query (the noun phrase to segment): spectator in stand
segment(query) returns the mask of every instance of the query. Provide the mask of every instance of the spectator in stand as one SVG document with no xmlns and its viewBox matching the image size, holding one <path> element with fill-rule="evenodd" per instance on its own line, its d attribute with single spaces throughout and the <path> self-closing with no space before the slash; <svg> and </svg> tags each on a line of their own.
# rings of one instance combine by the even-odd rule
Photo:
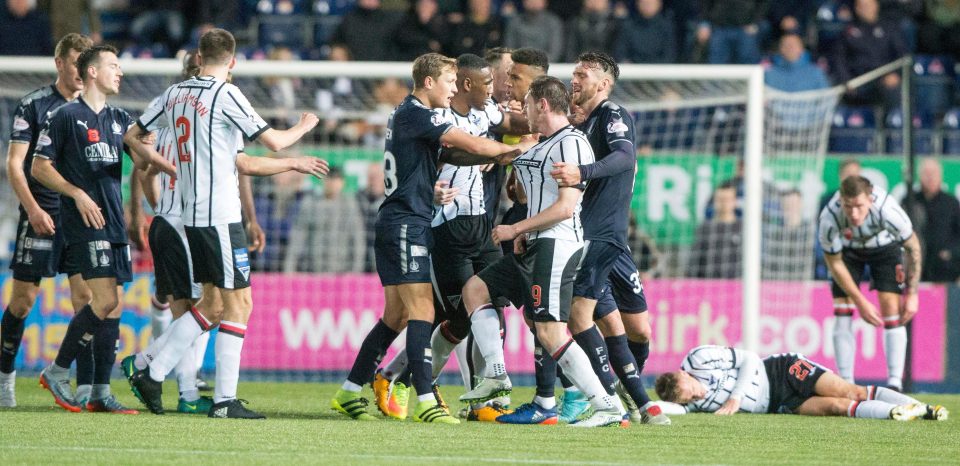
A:
<svg viewBox="0 0 960 466">
<path fill-rule="evenodd" d="M 703 20 L 698 31 L 698 35 L 707 37 L 709 41 L 708 50 L 708 62 L 712 64 L 754 64 L 759 62 L 760 56 L 758 37 L 759 23 L 766 15 L 766 0 L 703 0 L 701 10 Z"/>
<path fill-rule="evenodd" d="M 366 248 L 366 237 L 364 223 L 355 197 L 342 195 L 345 185 L 343 171 L 338 167 L 331 166 L 328 174 L 323 181 L 322 195 L 318 196 L 314 193 L 310 193 L 303 199 L 299 214 L 291 232 L 287 252 L 283 262 L 283 271 L 288 273 L 297 272 L 328 273 L 358 273 L 363 271 Z"/>
<path fill-rule="evenodd" d="M 370 163 L 368 167 L 366 187 L 356 193 L 357 201 L 363 221 L 366 240 L 363 271 L 369 273 L 376 272 L 376 267 L 374 251 L 375 235 L 375 227 L 378 211 L 385 198 L 385 187 L 383 163 Z"/>
<path fill-rule="evenodd" d="M 638 16 L 624 20 L 615 43 L 614 54 L 618 62 L 639 63 L 672 63 L 677 62 L 676 35 L 674 28 L 675 23 L 670 12 L 662 11 L 662 0 L 637 0 Z"/>
<path fill-rule="evenodd" d="M 922 52 L 930 54 L 943 54 L 950 55 L 956 60 L 960 60 L 960 0 L 926 0 L 926 19 L 920 28 L 918 36 L 919 47 Z"/>
<path fill-rule="evenodd" d="M 766 70 L 764 78 L 766 84 L 771 87 L 785 92 L 798 92 L 829 87 L 829 82 L 824 72 L 811 61 L 809 53 L 805 50 L 801 37 L 793 32 L 782 35 L 779 42 L 779 54 L 774 56 L 772 66 Z"/>
<path fill-rule="evenodd" d="M 274 126 L 289 127 L 295 125 L 300 118 L 300 114 L 296 112 L 297 104 L 296 94 L 301 85 L 301 80 L 297 78 L 268 76 L 262 79 L 262 83 L 267 89 L 272 100 L 274 109 L 279 113 L 276 119 L 283 123 Z M 277 47 L 268 52 L 268 59 L 282 61 L 293 61 L 298 59 L 288 47 Z"/>
<path fill-rule="evenodd" d="M 495 14 L 492 10 L 491 0 L 468 0 L 468 13 L 464 15 L 451 15 L 447 18 L 450 25 L 448 44 L 446 48 L 449 56 L 456 57 L 465 53 L 471 53 L 482 57 L 485 50 L 500 46 L 503 36 L 503 22 L 500 16 Z"/>
<path fill-rule="evenodd" d="M 392 58 L 390 40 L 396 28 L 396 20 L 393 14 L 382 9 L 380 0 L 358 0 L 356 8 L 345 15 L 330 39 L 331 44 L 340 45 L 346 48 L 351 58 L 357 61 L 384 61 Z"/>
<path fill-rule="evenodd" d="M 778 0 L 769 2 L 766 18 L 769 31 L 765 40 L 768 45 L 778 41 L 784 34 L 796 34 L 802 37 L 806 34 L 809 22 L 812 20 L 821 1 L 811 0 Z"/>
<path fill-rule="evenodd" d="M 933 282 L 956 282 L 960 276 L 960 203 L 957 198 L 943 191 L 943 168 L 939 160 L 932 158 L 924 158 L 920 168 L 920 192 L 914 194 L 914 210 L 918 215 L 911 215 L 916 219 L 915 228 L 919 233 L 925 257 L 923 259 L 922 280 Z"/>
<path fill-rule="evenodd" d="M 305 195 L 304 187 L 305 175 L 295 171 L 289 171 L 266 178 L 253 177 L 257 218 L 268 237 L 263 252 L 251 255 L 251 266 L 255 271 L 281 272 L 288 247 L 293 224 L 300 215 L 301 202 Z"/>
<path fill-rule="evenodd" d="M 53 53 L 49 19 L 37 10 L 35 0 L 6 0 L 6 7 L 0 14 L 0 55 L 33 56 L 51 55 Z"/>
<path fill-rule="evenodd" d="M 898 27 L 894 24 L 880 19 L 880 12 L 877 0 L 856 0 L 854 10 L 854 19 L 835 44 L 831 54 L 831 68 L 835 83 L 842 83 L 902 57 L 907 51 Z M 897 71 L 884 76 L 880 79 L 848 93 L 846 99 L 853 105 L 871 105 L 882 104 L 888 109 L 898 105 L 900 92 L 900 77 Z"/>
<path fill-rule="evenodd" d="M 737 205 L 737 187 L 729 182 L 718 186 L 713 195 L 713 206 L 714 216 L 698 226 L 688 269 L 692 277 L 701 278 L 736 278 L 741 274 L 742 224 L 736 213 Z"/>
<path fill-rule="evenodd" d="M 575 63 L 580 53 L 591 51 L 600 51 L 611 55 L 614 41 L 618 34 L 620 20 L 615 17 L 608 0 L 585 0 L 582 10 L 579 15 L 572 17 L 567 23 L 565 27 L 566 50 L 564 60 L 570 63 Z"/>
<path fill-rule="evenodd" d="M 412 61 L 417 57 L 426 53 L 441 53 L 443 44 L 447 41 L 446 36 L 447 24 L 444 18 L 439 13 L 437 0 L 413 0 L 411 6 L 396 27 L 392 40 L 395 49 L 394 56 L 397 61 Z"/>
<path fill-rule="evenodd" d="M 783 192 L 780 198 L 780 218 L 764 218 L 762 243 L 764 250 L 762 256 L 762 274 L 764 279 L 779 280 L 804 280 L 811 276 L 814 261 L 810 256 L 808 247 L 816 232 L 813 222 L 804 218 L 802 195 L 799 190 L 793 189 Z"/>
<path fill-rule="evenodd" d="M 40 0 L 38 8 L 49 17 L 52 31 L 53 42 L 59 41 L 62 37 L 71 32 L 85 34 L 96 44 L 102 43 L 101 24 L 99 12 L 94 4 L 95 0 Z"/>
<path fill-rule="evenodd" d="M 133 40 L 140 46 L 149 46 L 155 43 L 164 43 L 170 51 L 177 51 L 187 38 L 186 33 L 187 32 L 185 18 L 182 12 L 186 10 L 190 3 L 182 0 L 131 0 L 130 12 L 134 14 L 134 18 L 130 25 L 130 33 Z"/>
<path fill-rule="evenodd" d="M 924 0 L 879 0 L 879 4 L 881 13 L 881 19 L 890 22 L 898 27 L 907 50 L 912 51 L 916 50 L 918 21 L 922 18 L 924 10 Z"/>
<path fill-rule="evenodd" d="M 657 276 L 659 272 L 660 258 L 661 254 L 652 238 L 637 227 L 637 219 L 635 213 L 631 212 L 630 217 L 630 223 L 628 227 L 628 243 L 633 259 L 637 266 L 642 281 L 646 281 Z"/>
<path fill-rule="evenodd" d="M 514 49 L 525 47 L 535 48 L 545 51 L 550 62 L 558 62 L 562 60 L 564 49 L 564 33 L 563 24 L 558 16 L 546 9 L 546 0 L 523 0 L 524 12 L 511 18 L 507 24 L 504 36 L 504 45 Z"/>
</svg>

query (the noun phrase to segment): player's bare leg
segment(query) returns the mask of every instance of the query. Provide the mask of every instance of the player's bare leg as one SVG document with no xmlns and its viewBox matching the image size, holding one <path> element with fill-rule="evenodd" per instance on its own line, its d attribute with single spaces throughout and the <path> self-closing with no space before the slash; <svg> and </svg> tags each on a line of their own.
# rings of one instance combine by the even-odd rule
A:
<svg viewBox="0 0 960 466">
<path fill-rule="evenodd" d="M 842 298 L 834 298 L 833 302 L 835 319 L 833 333 L 833 339 L 836 363 L 840 377 L 852 383 L 854 382 L 854 364 L 856 352 L 855 336 L 853 329 L 853 313 L 856 308 L 851 298 L 844 297 Z"/>
<path fill-rule="evenodd" d="M 906 356 L 907 336 L 906 328 L 902 325 L 900 317 L 901 296 L 899 293 L 879 292 L 880 309 L 884 323 L 884 348 L 887 364 L 888 375 L 887 386 L 892 389 L 902 391 L 902 380 Z"/>
<path fill-rule="evenodd" d="M 814 388 L 816 395 L 834 398 L 843 398 L 857 402 L 872 401 L 884 402 L 895 406 L 906 407 L 898 411 L 896 417 L 900 420 L 911 415 L 924 417 L 924 419 L 945 420 L 949 414 L 945 407 L 937 405 L 927 405 L 912 397 L 884 387 L 871 385 L 861 386 L 849 383 L 832 372 L 826 372 L 818 380 Z"/>
</svg>

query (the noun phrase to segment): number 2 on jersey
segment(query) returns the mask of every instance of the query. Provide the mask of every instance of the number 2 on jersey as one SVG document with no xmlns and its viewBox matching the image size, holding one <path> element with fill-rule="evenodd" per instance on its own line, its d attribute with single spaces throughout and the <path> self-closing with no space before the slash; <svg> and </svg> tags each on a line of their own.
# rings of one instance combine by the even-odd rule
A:
<svg viewBox="0 0 960 466">
<path fill-rule="evenodd" d="M 191 155 L 188 149 L 189 148 L 188 143 L 190 136 L 190 121 L 182 115 L 175 120 L 175 127 L 177 135 L 177 149 L 180 162 L 187 163 L 191 162 Z"/>
<path fill-rule="evenodd" d="M 394 192 L 398 186 L 396 161 L 395 156 L 389 151 L 385 151 L 384 156 L 385 193 L 388 196 Z"/>
</svg>

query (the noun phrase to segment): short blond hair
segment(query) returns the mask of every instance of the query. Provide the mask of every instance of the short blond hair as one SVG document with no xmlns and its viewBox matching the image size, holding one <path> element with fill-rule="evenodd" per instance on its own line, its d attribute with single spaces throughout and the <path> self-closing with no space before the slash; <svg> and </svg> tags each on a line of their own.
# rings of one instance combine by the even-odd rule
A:
<svg viewBox="0 0 960 466">
<path fill-rule="evenodd" d="M 414 62 L 412 72 L 415 90 L 423 88 L 426 78 L 430 77 L 434 79 L 439 79 L 440 75 L 448 70 L 456 71 L 456 60 L 437 53 L 427 53 L 416 58 Z"/>
<path fill-rule="evenodd" d="M 85 50 L 93 46 L 93 42 L 89 37 L 76 33 L 68 33 L 59 40 L 55 48 L 55 58 L 59 58 L 63 59 L 67 57 L 71 51 L 83 52 Z"/>
</svg>

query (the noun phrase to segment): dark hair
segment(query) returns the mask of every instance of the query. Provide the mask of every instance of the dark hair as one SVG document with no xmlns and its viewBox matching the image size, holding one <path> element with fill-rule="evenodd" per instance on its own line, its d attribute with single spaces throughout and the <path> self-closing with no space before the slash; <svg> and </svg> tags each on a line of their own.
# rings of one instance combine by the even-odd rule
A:
<svg viewBox="0 0 960 466">
<path fill-rule="evenodd" d="M 678 372 L 670 372 L 661 375 L 655 379 L 655 390 L 659 398 L 664 401 L 675 402 L 678 398 L 677 389 L 680 379 Z"/>
<path fill-rule="evenodd" d="M 549 66 L 549 59 L 546 53 L 543 50 L 527 47 L 514 50 L 511 55 L 512 61 L 516 64 L 521 64 L 536 68 L 542 71 L 544 74 L 548 72 Z"/>
<path fill-rule="evenodd" d="M 569 112 L 570 100 L 570 95 L 568 90 L 564 83 L 555 77 L 544 75 L 533 80 L 528 91 L 535 102 L 545 98 L 550 107 L 552 113 L 561 113 L 565 115 Z"/>
<path fill-rule="evenodd" d="M 426 78 L 431 77 L 437 80 L 442 73 L 451 68 L 456 68 L 456 60 L 450 58 L 438 53 L 427 53 L 416 58 L 413 64 L 412 76 L 414 81 L 414 89 L 422 89 Z"/>
<path fill-rule="evenodd" d="M 615 83 L 618 80 L 620 73 L 619 67 L 615 60 L 609 55 L 605 53 L 596 51 L 579 54 L 577 61 L 586 64 L 600 68 L 601 71 L 610 75 Z"/>
<path fill-rule="evenodd" d="M 465 69 L 473 71 L 479 71 L 483 68 L 488 66 L 487 62 L 477 55 L 467 53 L 459 56 L 457 59 L 456 65 L 458 69 Z"/>
<path fill-rule="evenodd" d="M 841 197 L 850 199 L 858 196 L 861 194 L 871 195 L 873 190 L 873 185 L 868 179 L 862 176 L 851 176 L 842 181 L 840 188 L 840 193 Z"/>
<path fill-rule="evenodd" d="M 512 54 L 513 50 L 509 48 L 505 47 L 496 47 L 488 49 L 484 52 L 484 60 L 491 66 L 497 66 L 503 60 L 503 56 Z"/>
<path fill-rule="evenodd" d="M 325 177 L 329 179 L 332 178 L 344 179 L 344 172 L 339 166 L 331 165 L 329 168 L 328 174 Z"/>
<path fill-rule="evenodd" d="M 861 166 L 861 163 L 858 159 L 850 157 L 851 158 L 846 158 L 841 161 L 838 171 L 842 172 L 843 170 L 852 165 Z"/>
<path fill-rule="evenodd" d="M 196 49 L 185 52 L 182 61 L 182 72 L 181 76 L 183 81 L 199 74 L 201 67 L 198 60 L 198 54 Z"/>
<path fill-rule="evenodd" d="M 109 45 L 98 45 L 88 48 L 80 53 L 77 62 L 77 67 L 80 78 L 84 81 L 87 77 L 87 70 L 89 67 L 98 65 L 102 53 L 108 52 L 116 55 L 118 53 L 117 49 Z"/>
<path fill-rule="evenodd" d="M 738 183 L 734 180 L 728 180 L 723 182 L 715 189 L 718 190 L 722 190 L 731 189 L 736 191 L 738 187 Z"/>
<path fill-rule="evenodd" d="M 70 51 L 74 50 L 78 52 L 82 52 L 93 45 L 92 41 L 89 37 L 76 33 L 68 33 L 61 38 L 56 45 L 55 50 L 55 58 L 65 58 L 69 55 Z"/>
<path fill-rule="evenodd" d="M 201 36 L 199 43 L 199 53 L 204 64 L 225 64 L 234 56 L 236 48 L 236 41 L 233 35 L 226 29 L 215 28 L 208 31 Z"/>
</svg>

